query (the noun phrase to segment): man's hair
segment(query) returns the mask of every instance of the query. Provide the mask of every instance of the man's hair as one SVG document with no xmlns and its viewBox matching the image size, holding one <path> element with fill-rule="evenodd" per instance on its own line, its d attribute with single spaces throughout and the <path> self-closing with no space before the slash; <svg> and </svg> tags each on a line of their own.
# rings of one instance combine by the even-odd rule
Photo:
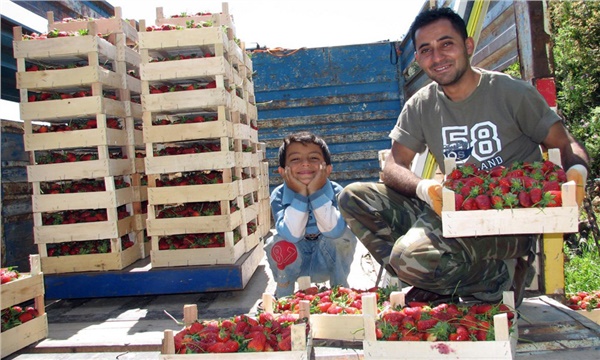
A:
<svg viewBox="0 0 600 360">
<path fill-rule="evenodd" d="M 285 137 L 281 146 L 280 146 L 278 155 L 279 159 L 279 166 L 285 169 L 287 147 L 288 148 L 291 143 L 300 143 L 304 145 L 311 144 L 315 144 L 319 146 L 321 150 L 326 164 L 331 166 L 331 155 L 328 147 L 325 141 L 320 137 L 310 132 L 306 131 L 301 132 L 294 133 Z"/>
<path fill-rule="evenodd" d="M 466 25 L 463 19 L 451 9 L 447 7 L 442 7 L 440 8 L 430 9 L 423 12 L 419 13 L 413 22 L 409 30 L 410 36 L 416 51 L 416 46 L 415 35 L 417 30 L 438 20 L 442 19 L 446 19 L 450 21 L 454 29 L 461 35 L 464 41 L 468 37 Z"/>
</svg>

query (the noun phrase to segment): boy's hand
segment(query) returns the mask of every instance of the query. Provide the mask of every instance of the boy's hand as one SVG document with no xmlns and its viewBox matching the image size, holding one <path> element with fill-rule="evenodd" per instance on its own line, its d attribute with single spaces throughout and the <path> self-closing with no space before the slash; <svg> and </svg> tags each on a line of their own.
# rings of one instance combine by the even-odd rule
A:
<svg viewBox="0 0 600 360">
<path fill-rule="evenodd" d="M 319 170 L 316 175 L 307 186 L 308 190 L 308 196 L 314 193 L 323 187 L 326 183 L 328 177 L 331 172 L 332 167 L 324 162 L 319 165 Z"/>
<path fill-rule="evenodd" d="M 303 183 L 292 175 L 290 167 L 286 167 L 282 173 L 280 172 L 286 184 L 291 190 L 304 196 L 309 196 L 308 190 L 308 186 Z"/>
</svg>

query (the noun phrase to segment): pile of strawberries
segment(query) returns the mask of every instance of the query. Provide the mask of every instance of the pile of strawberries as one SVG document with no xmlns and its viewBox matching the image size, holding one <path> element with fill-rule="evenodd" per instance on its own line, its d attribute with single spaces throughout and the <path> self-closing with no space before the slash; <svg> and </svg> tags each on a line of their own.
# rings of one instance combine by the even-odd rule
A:
<svg viewBox="0 0 600 360">
<path fill-rule="evenodd" d="M 55 182 L 44 182 L 40 183 L 42 193 L 47 194 L 76 193 L 89 192 L 96 192 L 105 191 L 105 181 L 102 179 L 83 179 L 81 180 L 70 180 Z M 121 177 L 115 177 L 114 179 L 115 189 L 130 187 L 131 185 Z"/>
<path fill-rule="evenodd" d="M 376 336 L 378 340 L 386 341 L 491 341 L 495 339 L 493 319 L 494 314 L 506 313 L 511 327 L 514 314 L 509 307 L 503 304 L 494 305 L 485 303 L 466 305 L 448 304 L 444 303 L 436 306 L 431 306 L 425 303 L 414 302 L 403 308 L 387 308 L 382 311 L 379 318 L 376 322 Z"/>
<path fill-rule="evenodd" d="M 567 306 L 574 310 L 584 310 L 591 311 L 595 309 L 600 309 L 600 290 L 596 290 L 594 291 L 580 291 L 576 293 L 567 294 Z"/>
<path fill-rule="evenodd" d="M 562 205 L 561 185 L 567 181 L 566 173 L 561 167 L 550 161 L 541 162 L 516 162 L 509 166 L 497 166 L 488 171 L 477 169 L 474 165 L 470 164 L 458 167 L 448 174 L 443 185 L 447 188 L 455 192 L 455 210 L 480 210 L 514 208 L 549 207 L 558 207 Z"/>
<path fill-rule="evenodd" d="M 311 314 L 358 314 L 362 313 L 362 296 L 366 294 L 375 293 L 380 307 L 385 303 L 389 303 L 389 294 L 397 289 L 393 287 L 380 288 L 376 287 L 366 290 L 362 290 L 338 286 L 331 288 L 318 288 L 314 286 L 303 290 L 300 290 L 290 296 L 277 299 L 275 309 L 276 313 L 288 311 L 295 313 L 299 313 L 299 303 L 303 300 L 309 301 Z"/>
<path fill-rule="evenodd" d="M 24 308 L 16 305 L 11 307 L 3 309 L 1 313 L 1 331 L 3 332 L 10 329 L 27 322 L 39 316 L 39 312 L 32 306 L 28 306 Z"/>
<path fill-rule="evenodd" d="M 211 353 L 256 352 L 271 351 L 290 351 L 292 346 L 291 337 L 291 328 L 292 324 L 307 323 L 307 319 L 297 319 L 297 316 L 288 313 L 275 316 L 269 313 L 261 313 L 258 318 L 245 315 L 239 315 L 229 319 L 206 321 L 197 321 L 183 329 L 174 336 L 176 354 Z M 310 329 L 307 324 L 307 334 Z"/>
<path fill-rule="evenodd" d="M 43 125 L 36 129 L 34 133 L 61 132 L 79 130 L 93 129 L 97 128 L 97 119 L 90 119 L 88 120 L 72 120 L 67 123 L 55 124 L 48 126 Z M 122 129 L 121 123 L 118 119 L 114 118 L 108 118 L 106 121 L 107 128 L 116 129 Z"/>
<path fill-rule="evenodd" d="M 20 273 L 15 269 L 11 267 L 7 267 L 9 268 L 2 268 L 0 271 L 0 276 L 1 284 L 3 284 L 16 280 L 20 277 Z"/>
<path fill-rule="evenodd" d="M 75 241 L 47 244 L 47 253 L 48 257 L 59 256 L 81 255 L 92 254 L 102 254 L 111 252 L 111 241 L 108 239 L 103 239 L 99 240 Z M 128 235 L 124 235 L 121 239 L 121 251 L 125 250 L 131 247 L 135 244 Z"/>
</svg>

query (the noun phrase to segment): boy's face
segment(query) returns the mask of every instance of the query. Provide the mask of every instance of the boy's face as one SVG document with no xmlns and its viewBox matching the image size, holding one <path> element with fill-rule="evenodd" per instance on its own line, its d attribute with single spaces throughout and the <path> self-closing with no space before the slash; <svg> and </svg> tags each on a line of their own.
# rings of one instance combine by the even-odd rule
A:
<svg viewBox="0 0 600 360">
<path fill-rule="evenodd" d="M 306 145 L 298 142 L 296 142 L 289 145 L 286 151 L 286 167 L 290 167 L 291 175 L 307 186 L 312 179 L 316 176 L 321 164 L 325 162 L 323 154 L 321 149 L 318 145 L 310 143 Z M 330 173 L 332 168 L 330 164 L 327 167 L 327 177 Z M 280 173 L 285 169 L 279 168 Z"/>
</svg>

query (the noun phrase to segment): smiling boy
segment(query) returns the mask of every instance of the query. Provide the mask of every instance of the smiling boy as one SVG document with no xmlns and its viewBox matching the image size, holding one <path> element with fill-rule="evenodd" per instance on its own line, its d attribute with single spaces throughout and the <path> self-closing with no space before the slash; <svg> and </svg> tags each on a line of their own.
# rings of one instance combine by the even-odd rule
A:
<svg viewBox="0 0 600 360">
<path fill-rule="evenodd" d="M 332 171 L 331 156 L 327 145 L 323 139 L 309 132 L 299 132 L 286 137 L 279 149 L 279 173 L 285 182 L 273 190 L 270 200 L 276 233 L 270 238 L 265 247 L 267 258 L 277 284 L 275 296 L 280 297 L 293 294 L 296 280 L 301 276 L 310 276 L 312 282 L 320 283 L 329 280 L 331 286 L 348 286 L 347 278 L 354 255 L 357 240 L 346 224 L 337 207 L 337 195 L 343 189 L 340 185 L 328 179 Z"/>
</svg>

